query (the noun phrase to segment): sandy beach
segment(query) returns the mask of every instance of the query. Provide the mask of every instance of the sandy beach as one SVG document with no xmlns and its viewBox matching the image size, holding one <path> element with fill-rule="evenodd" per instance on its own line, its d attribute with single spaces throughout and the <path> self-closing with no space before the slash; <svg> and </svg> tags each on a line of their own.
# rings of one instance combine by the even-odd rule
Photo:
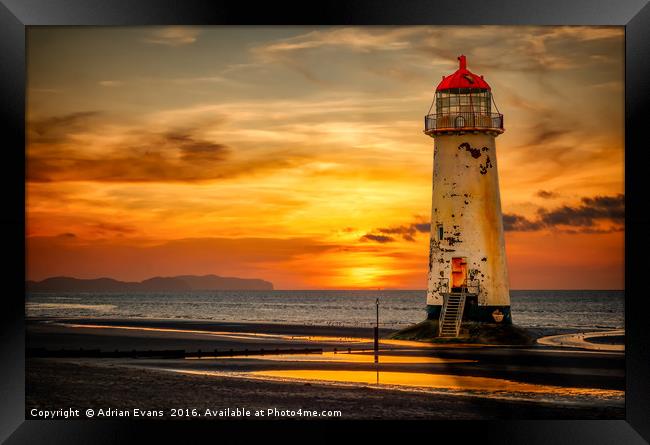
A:
<svg viewBox="0 0 650 445">
<path fill-rule="evenodd" d="M 381 340 L 379 362 L 375 364 L 370 329 L 326 326 L 307 326 L 259 323 L 228 323 L 178 320 L 30 319 L 27 330 L 27 347 L 49 350 L 98 349 L 103 351 L 180 349 L 195 353 L 200 350 L 200 358 L 27 358 L 27 418 L 33 417 L 33 409 L 57 409 L 66 407 L 163 410 L 164 417 L 171 416 L 170 408 L 219 409 L 238 406 L 250 409 L 321 410 L 339 410 L 341 418 L 418 418 L 447 419 L 506 418 L 624 418 L 624 353 L 542 345 L 526 347 L 451 344 L 437 345 L 417 342 Z M 275 349 L 319 348 L 322 354 L 273 354 Z M 252 354 L 211 357 L 211 351 L 246 350 Z M 381 330 L 381 336 L 386 337 L 392 330 Z M 555 331 L 537 334 L 558 335 L 563 333 Z M 265 355 L 252 355 L 263 348 Z"/>
</svg>

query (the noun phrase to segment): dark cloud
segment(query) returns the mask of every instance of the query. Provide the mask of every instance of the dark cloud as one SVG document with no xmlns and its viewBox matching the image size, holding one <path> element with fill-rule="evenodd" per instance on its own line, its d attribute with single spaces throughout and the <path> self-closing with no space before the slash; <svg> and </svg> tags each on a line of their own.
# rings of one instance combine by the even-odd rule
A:
<svg viewBox="0 0 650 445">
<path fill-rule="evenodd" d="M 411 225 L 419 232 L 429 233 L 431 230 L 431 224 L 429 223 L 416 223 Z"/>
<path fill-rule="evenodd" d="M 602 196 L 597 196 L 593 198 L 582 198 L 582 205 L 576 207 L 564 206 L 550 211 L 542 208 L 538 210 L 539 219 L 547 226 L 563 225 L 587 227 L 593 227 L 597 220 L 608 220 L 616 224 L 623 224 L 624 220 L 624 195 L 620 194 L 612 197 Z"/>
<path fill-rule="evenodd" d="M 396 240 L 392 237 L 383 235 L 365 234 L 367 235 L 363 235 L 360 239 L 362 241 L 372 241 L 380 243 L 386 243 L 395 241 Z"/>
<path fill-rule="evenodd" d="M 514 214 L 503 214 L 503 225 L 505 231 L 535 231 L 539 230 L 543 228 L 543 224 L 538 221 L 532 221 L 523 216 Z"/>
<path fill-rule="evenodd" d="M 607 228 L 602 229 L 598 228 L 591 228 L 585 227 L 577 229 L 568 229 L 564 228 L 560 230 L 562 233 L 573 234 L 598 234 L 620 232 L 624 231 L 624 226 L 612 226 Z"/>
<path fill-rule="evenodd" d="M 561 137 L 570 133 L 571 131 L 568 129 L 554 128 L 549 128 L 542 125 L 538 125 L 533 128 L 533 138 L 530 143 L 534 143 L 541 144 L 555 141 Z"/>
<path fill-rule="evenodd" d="M 91 225 L 96 232 L 103 233 L 112 233 L 120 235 L 135 233 L 137 231 L 134 227 L 117 223 L 102 222 Z"/>
<path fill-rule="evenodd" d="M 599 233 L 623 230 L 625 212 L 624 205 L 624 194 L 619 194 L 615 196 L 606 196 L 586 197 L 581 199 L 581 204 L 577 206 L 563 206 L 550 210 L 543 208 L 537 209 L 537 219 L 531 220 L 523 216 L 514 214 L 507 214 L 503 215 L 504 231 L 534 231 L 546 228 L 557 228 L 563 226 L 568 226 L 560 230 L 569 233 Z M 598 222 L 608 222 L 610 226 L 606 229 L 599 227 Z"/>
<path fill-rule="evenodd" d="M 249 161 L 232 159 L 232 149 L 224 144 L 202 138 L 203 128 L 187 128 L 161 133 L 143 131 L 137 134 L 124 133 L 123 142 L 107 147 L 99 154 L 94 150 L 85 150 L 83 144 L 73 137 L 76 133 L 95 134 L 102 136 L 102 128 L 97 126 L 93 119 L 102 114 L 96 110 L 32 120 L 28 123 L 29 143 L 28 148 L 27 177 L 29 182 L 78 181 L 123 182 L 187 182 L 229 178 L 264 170 L 283 168 L 293 165 L 300 160 L 287 154 Z M 210 122 L 211 129 L 215 122 Z"/>
<path fill-rule="evenodd" d="M 403 240 L 414 242 L 417 233 L 430 233 L 430 223 L 417 222 L 406 225 L 395 226 L 384 228 L 377 228 L 371 233 L 364 235 L 360 240 L 369 240 L 383 243 L 396 241 L 395 237 L 385 236 L 388 235 L 399 235 Z"/>
<path fill-rule="evenodd" d="M 102 114 L 100 111 L 83 111 L 57 116 L 52 116 L 28 121 L 28 130 L 27 135 L 29 143 L 42 143 L 57 144 L 68 140 L 71 134 L 86 129 L 92 120 Z"/>
<path fill-rule="evenodd" d="M 477 72 L 498 70 L 503 72 L 524 71 L 532 74 L 543 73 L 555 70 L 585 69 L 598 67 L 602 70 L 608 68 L 601 59 L 620 54 L 620 46 L 623 40 L 623 34 L 615 29 L 610 29 L 591 27 L 530 27 L 526 26 L 494 28 L 489 26 L 474 27 L 469 31 L 463 27 L 425 27 L 412 41 L 413 48 L 432 59 L 455 60 L 459 50 L 463 50 L 472 63 L 473 71 Z"/>
<path fill-rule="evenodd" d="M 544 118 L 543 120 L 530 127 L 527 131 L 530 135 L 526 146 L 533 146 L 542 145 L 547 146 L 550 144 L 556 144 L 560 138 L 574 133 L 577 127 L 568 122 L 559 122 L 550 118 Z"/>
<path fill-rule="evenodd" d="M 232 148 L 224 144 L 201 137 L 206 129 L 214 129 L 215 123 L 214 119 L 201 125 L 190 128 L 179 128 L 166 132 L 141 131 L 137 133 L 127 132 L 120 134 L 120 143 L 102 147 L 101 154 L 96 150 L 86 150 L 84 144 L 72 136 L 82 133 L 91 140 L 95 136 L 102 139 L 104 129 L 93 119 L 103 113 L 91 111 L 33 120 L 28 123 L 28 137 L 27 181 L 32 182 L 80 181 L 113 182 L 194 182 L 230 178 L 272 170 L 294 167 L 305 161 L 306 157 L 299 154 L 284 152 L 250 160 L 234 158 Z"/>
<path fill-rule="evenodd" d="M 553 229 L 560 230 L 565 233 L 607 233 L 623 230 L 624 220 L 624 194 L 613 196 L 582 197 L 580 205 L 573 207 L 567 205 L 552 209 L 538 208 L 536 219 L 530 219 L 524 216 L 515 214 L 503 214 L 503 230 L 513 232 L 526 232 Z M 409 224 L 376 229 L 361 237 L 361 241 L 372 241 L 382 243 L 393 242 L 397 240 L 393 235 L 398 235 L 406 241 L 415 241 L 416 233 L 430 233 L 431 223 L 417 222 Z M 553 193 L 541 190 L 536 194 L 543 197 L 557 196 Z M 610 223 L 605 229 L 598 224 L 602 222 Z"/>
<path fill-rule="evenodd" d="M 169 133 L 164 136 L 169 142 L 177 147 L 181 154 L 181 158 L 185 161 L 216 161 L 223 160 L 229 155 L 229 148 L 225 145 L 201 140 L 197 140 L 187 133 Z"/>
<path fill-rule="evenodd" d="M 478 73 L 488 73 L 495 78 L 503 73 L 525 72 L 531 83 L 536 82 L 552 95 L 558 92 L 544 74 L 560 71 L 570 71 L 578 69 L 590 69 L 593 77 L 608 78 L 620 64 L 621 46 L 623 42 L 623 34 L 621 30 L 589 27 L 532 27 L 526 26 L 508 27 L 478 26 L 472 27 L 436 26 L 426 27 L 366 29 L 362 28 L 342 28 L 309 32 L 254 48 L 254 52 L 268 63 L 281 63 L 313 82 L 324 83 L 323 74 L 309 65 L 309 59 L 331 48 L 337 48 L 337 56 L 344 57 L 345 53 L 373 52 L 384 64 L 367 64 L 366 69 L 374 74 L 399 80 L 400 84 L 407 82 L 425 82 L 430 79 L 431 64 L 436 65 L 441 64 L 446 74 L 457 67 L 456 58 L 462 51 L 469 57 L 471 70 Z"/>
<path fill-rule="evenodd" d="M 538 190 L 537 194 L 536 192 L 536 196 L 537 196 L 544 199 L 548 199 L 555 198 L 559 196 L 557 193 L 550 191 L 542 190 Z"/>
</svg>

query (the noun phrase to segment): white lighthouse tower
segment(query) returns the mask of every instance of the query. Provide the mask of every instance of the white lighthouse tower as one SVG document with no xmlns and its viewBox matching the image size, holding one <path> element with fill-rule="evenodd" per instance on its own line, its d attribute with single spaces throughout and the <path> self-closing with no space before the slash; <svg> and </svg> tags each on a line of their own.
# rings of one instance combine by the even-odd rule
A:
<svg viewBox="0 0 650 445">
<path fill-rule="evenodd" d="M 425 116 L 425 133 L 435 139 L 431 227 L 427 303 L 428 319 L 439 319 L 439 336 L 458 337 L 462 320 L 511 324 L 509 288 L 498 178 L 495 138 L 504 131 L 502 115 L 491 110 L 493 101 L 490 87 L 485 80 L 467 69 L 465 56 L 460 55 L 458 71 L 442 79 L 435 92 L 435 113 Z"/>
</svg>

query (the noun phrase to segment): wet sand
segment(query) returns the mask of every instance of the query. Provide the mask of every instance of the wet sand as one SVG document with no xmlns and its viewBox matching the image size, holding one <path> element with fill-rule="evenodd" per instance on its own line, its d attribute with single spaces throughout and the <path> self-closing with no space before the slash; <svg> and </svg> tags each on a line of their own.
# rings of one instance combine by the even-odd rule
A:
<svg viewBox="0 0 650 445">
<path fill-rule="evenodd" d="M 543 345 L 552 346 L 560 346 L 575 347 L 583 349 L 602 351 L 624 351 L 624 330 L 613 330 L 608 332 L 588 332 L 553 335 L 538 339 L 537 342 Z"/>
<path fill-rule="evenodd" d="M 27 345 L 34 348 L 41 347 L 52 349 L 100 348 L 104 350 L 125 349 L 171 349 L 204 350 L 237 348 L 241 347 L 270 349 L 290 346 L 295 348 L 312 347 L 317 343 L 330 347 L 348 348 L 353 343 L 371 345 L 373 332 L 372 328 L 289 325 L 266 323 L 235 323 L 179 320 L 119 319 L 58 319 L 54 320 L 32 319 L 27 324 Z M 380 329 L 380 336 L 384 336 L 394 331 L 389 329 Z"/>
<path fill-rule="evenodd" d="M 521 347 L 475 345 L 438 345 L 382 340 L 378 364 L 373 363 L 371 329 L 358 328 L 154 320 L 89 320 L 29 320 L 27 331 L 27 346 L 54 349 L 168 349 L 203 350 L 208 357 L 195 359 L 29 359 L 27 366 L 27 413 L 33 407 L 48 408 L 102 406 L 120 408 L 149 406 L 160 409 L 172 407 L 221 408 L 241 404 L 248 407 L 341 410 L 343 418 L 446 418 L 463 419 L 486 418 L 624 418 L 624 353 L 580 350 L 547 346 Z M 324 354 L 219 358 L 210 358 L 208 351 L 224 349 L 323 348 Z"/>
<path fill-rule="evenodd" d="M 136 407 L 145 410 L 156 410 L 166 407 L 195 408 L 199 410 L 244 407 L 253 410 L 275 408 L 279 410 L 340 410 L 342 419 L 496 419 L 500 418 L 521 419 L 619 419 L 624 417 L 623 408 L 514 401 L 507 401 L 450 395 L 439 395 L 391 390 L 378 390 L 364 384 L 359 387 L 334 387 L 330 385 L 265 381 L 194 375 L 182 375 L 156 370 L 89 365 L 50 359 L 29 360 L 27 378 L 27 417 L 32 407 L 42 408 L 65 407 L 126 409 Z M 164 417 L 170 417 L 170 411 L 165 409 Z"/>
</svg>

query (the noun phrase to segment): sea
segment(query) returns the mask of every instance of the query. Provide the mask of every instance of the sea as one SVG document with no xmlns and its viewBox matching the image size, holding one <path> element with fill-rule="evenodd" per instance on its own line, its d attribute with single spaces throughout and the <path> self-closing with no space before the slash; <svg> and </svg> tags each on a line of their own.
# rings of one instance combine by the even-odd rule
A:
<svg viewBox="0 0 650 445">
<path fill-rule="evenodd" d="M 351 326 L 355 327 L 374 326 L 376 314 L 376 301 L 379 300 L 380 326 L 398 329 L 423 320 L 426 316 L 426 292 L 418 290 L 274 290 L 270 291 L 197 291 L 182 293 L 29 293 L 26 297 L 26 316 L 34 318 L 97 318 L 203 320 L 227 322 L 255 322 L 309 325 Z M 519 326 L 532 328 L 583 329 L 624 329 L 624 290 L 512 290 L 511 295 L 511 307 L 513 322 Z"/>
</svg>

